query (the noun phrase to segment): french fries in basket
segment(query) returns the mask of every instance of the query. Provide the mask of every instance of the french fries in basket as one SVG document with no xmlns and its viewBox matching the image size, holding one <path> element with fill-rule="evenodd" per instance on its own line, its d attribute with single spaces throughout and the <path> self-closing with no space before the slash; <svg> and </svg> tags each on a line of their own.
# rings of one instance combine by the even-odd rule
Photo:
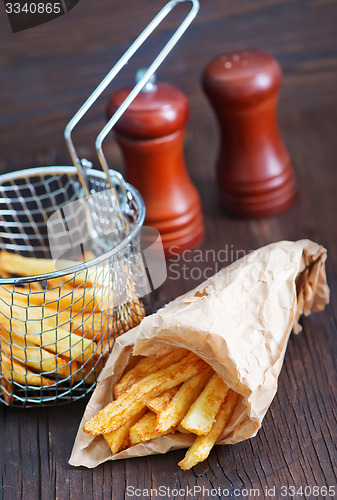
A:
<svg viewBox="0 0 337 500">
<path fill-rule="evenodd" d="M 222 380 L 207 363 L 194 354 L 184 349 L 177 349 L 159 357 L 152 356 L 143 358 L 132 368 L 124 374 L 114 387 L 115 400 L 102 409 L 84 424 L 83 431 L 92 436 L 102 435 L 114 454 L 127 447 L 131 446 L 177 432 L 187 433 L 196 438 L 179 465 L 185 471 L 207 458 L 212 448 L 224 432 L 237 403 L 238 394 L 228 388 Z"/>
<path fill-rule="evenodd" d="M 0 274 L 4 277 L 6 274 L 8 278 L 13 275 L 28 277 L 55 272 L 56 270 L 54 261 L 51 259 L 43 259 L 26 257 L 1 250 L 0 257 Z M 66 277 L 66 281 L 73 279 L 70 285 L 80 286 L 84 286 L 84 284 L 88 287 L 94 286 L 96 282 L 95 279 L 95 273 L 89 271 L 87 272 L 78 273 L 75 275 L 70 275 Z M 81 262 L 71 261 L 63 261 L 59 268 L 65 268 L 64 269 L 78 265 Z M 60 281 L 54 281 L 55 286 Z"/>
<path fill-rule="evenodd" d="M 0 387 L 5 401 L 10 401 L 8 394 L 13 392 L 12 382 L 27 386 L 52 386 L 61 378 L 69 379 L 72 384 L 83 381 L 87 384 L 93 384 L 104 363 L 101 358 L 108 354 L 109 347 L 108 342 L 114 326 L 117 335 L 136 325 L 145 314 L 144 307 L 132 291 L 132 306 L 123 308 L 119 318 L 115 318 L 112 302 L 106 291 L 108 283 L 103 283 L 102 272 L 89 269 L 85 271 L 57 278 L 50 279 L 46 282 L 30 282 L 22 286 L 0 285 Z M 54 260 L 25 257 L 1 250 L 0 255 L 0 278 L 26 277 L 55 272 Z M 70 261 L 65 263 L 64 268 L 80 264 Z M 92 254 L 86 256 L 87 261 L 96 257 Z M 118 446 L 122 445 L 119 439 Z"/>
<path fill-rule="evenodd" d="M 51 386 L 55 383 L 53 381 L 45 377 L 43 377 L 28 370 L 19 362 L 13 357 L 11 358 L 2 351 L 1 358 L 1 370 L 4 376 L 9 380 L 13 379 L 16 382 L 20 384 L 25 385 L 39 386 L 42 385 Z"/>
</svg>

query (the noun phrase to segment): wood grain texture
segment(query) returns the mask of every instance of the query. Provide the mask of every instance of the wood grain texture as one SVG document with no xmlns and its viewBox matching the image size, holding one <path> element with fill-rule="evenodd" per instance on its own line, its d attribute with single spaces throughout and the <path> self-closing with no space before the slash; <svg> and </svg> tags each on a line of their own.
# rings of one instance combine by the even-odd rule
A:
<svg viewBox="0 0 337 500">
<path fill-rule="evenodd" d="M 280 500 L 280 485 L 337 486 L 336 396 L 337 322 L 337 210 L 336 127 L 337 117 L 336 84 L 337 68 L 335 26 L 337 4 L 332 1 L 215 1 L 203 3 L 200 16 L 161 72 L 162 78 L 180 86 L 190 97 L 192 113 L 186 138 L 186 161 L 190 174 L 200 193 L 206 222 L 206 238 L 201 248 L 203 260 L 196 265 L 186 260 L 197 257 L 196 251 L 184 260 L 169 263 L 169 278 L 154 296 L 154 309 L 188 290 L 244 252 L 281 239 L 310 238 L 328 247 L 327 275 L 331 291 L 331 303 L 324 312 L 302 319 L 303 333 L 291 336 L 279 382 L 279 389 L 257 437 L 234 446 L 215 447 L 207 461 L 188 472 L 183 472 L 176 466 L 184 453 L 182 449 L 169 454 L 104 464 L 92 471 L 67 465 L 77 428 L 87 401 L 61 407 L 27 410 L 11 409 L 0 405 L 0 500 L 125 499 L 128 486 L 148 489 L 163 486 L 180 489 L 196 485 L 207 488 L 228 488 L 232 495 L 235 488 L 260 488 L 262 499 L 265 488 L 276 486 Z M 117 2 L 95 0 L 96 16 L 91 18 L 92 4 L 89 0 L 81 0 L 80 4 L 68 15 L 47 25 L 15 36 L 10 33 L 7 20 L 0 16 L 0 71 L 1 85 L 0 110 L 1 172 L 39 164 L 69 163 L 62 142 L 62 130 L 67 119 L 113 62 L 162 2 L 134 1 L 132 10 L 128 2 L 117 3 L 113 21 L 107 14 Z M 203 64 L 218 51 L 243 47 L 266 48 L 279 58 L 284 67 L 285 79 L 280 108 L 280 128 L 285 142 L 292 156 L 299 186 L 299 197 L 292 209 L 280 217 L 248 221 L 229 218 L 221 210 L 217 201 L 214 168 L 218 137 L 215 120 L 199 88 L 199 77 Z M 77 137 L 82 153 L 92 159 L 91 146 L 94 133 L 104 121 L 102 104 L 90 117 Z M 119 154 L 114 143 L 107 149 L 111 165 L 119 166 Z M 134 71 L 128 68 L 120 84 L 125 83 Z M 178 500 L 209 497 L 178 495 Z M 228 248 L 228 258 L 217 252 Z M 295 495 L 296 500 L 315 497 Z M 151 55 L 154 46 L 148 46 L 147 55 Z M 172 497 L 151 495 L 151 499 Z"/>
<path fill-rule="evenodd" d="M 23 161 L 29 163 L 29 154 L 43 149 L 64 147 L 63 132 L 66 123 L 102 78 L 163 4 L 163 0 L 130 0 L 126 2 L 115 0 L 95 0 L 94 7 L 91 0 L 81 0 L 77 7 L 66 15 L 33 29 L 12 34 L 4 12 L 0 16 L 0 141 L 2 158 L 11 158 L 19 151 Z M 192 111 L 191 122 L 211 118 L 209 106 L 200 89 L 200 74 L 206 62 L 220 52 L 250 48 L 268 51 L 280 61 L 284 71 L 284 83 L 281 95 L 281 111 L 328 105 L 337 102 L 337 39 L 336 35 L 337 5 L 334 0 L 214 0 L 210 1 L 202 0 L 200 13 L 158 73 L 158 77 L 180 87 L 190 99 Z M 121 73 L 112 88 L 123 86 L 133 80 L 137 68 L 148 64 L 175 27 L 186 9 L 182 7 L 169 16 L 166 22 Z M 105 95 L 83 121 L 75 135 L 76 144 L 82 145 L 84 155 L 93 150 L 94 139 L 104 123 L 104 109 L 109 91 Z"/>
<path fill-rule="evenodd" d="M 262 491 L 269 487 L 293 484 L 297 486 L 314 485 L 335 485 L 337 467 L 336 382 L 336 359 L 337 309 L 335 299 L 337 291 L 336 231 L 335 216 L 337 207 L 335 192 L 336 185 L 334 124 L 337 117 L 337 110 L 321 113 L 316 110 L 312 112 L 301 112 L 281 122 L 285 138 L 294 159 L 300 190 L 299 199 L 294 207 L 284 215 L 270 219 L 246 221 L 230 219 L 219 209 L 214 193 L 216 189 L 212 176 L 207 173 L 211 168 L 216 132 L 211 125 L 201 124 L 193 129 L 187 143 L 187 160 L 192 176 L 200 191 L 206 219 L 206 240 L 201 248 L 204 261 L 196 265 L 187 261 L 194 257 L 189 254 L 184 261 L 169 263 L 169 280 L 157 291 L 154 308 L 191 288 L 222 266 L 230 262 L 237 251 L 247 251 L 276 240 L 308 237 L 326 245 L 329 251 L 327 269 L 332 295 L 331 303 L 324 312 L 303 319 L 303 333 L 291 336 L 276 396 L 256 438 L 233 446 L 216 447 L 207 461 L 188 472 L 181 472 L 176 463 L 183 457 L 183 450 L 164 455 L 105 464 L 92 471 L 72 468 L 67 464 L 78 424 L 85 407 L 85 401 L 54 409 L 22 410 L 0 407 L 0 434 L 3 439 L 0 457 L 0 498 L 4 500 L 21 499 L 123 499 L 128 485 L 137 488 L 155 488 L 160 486 L 184 488 L 196 485 L 208 488 L 227 488 L 233 493 L 236 488 L 258 488 Z M 225 249 L 228 245 L 228 262 L 223 263 L 224 253 L 219 253 L 220 259 L 213 259 L 213 252 Z M 182 277 L 176 280 L 178 269 Z"/>
</svg>

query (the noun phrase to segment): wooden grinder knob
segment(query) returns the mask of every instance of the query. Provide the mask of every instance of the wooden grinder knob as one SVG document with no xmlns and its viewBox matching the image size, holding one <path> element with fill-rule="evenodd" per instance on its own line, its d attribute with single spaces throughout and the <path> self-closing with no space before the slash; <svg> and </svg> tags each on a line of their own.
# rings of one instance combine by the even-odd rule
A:
<svg viewBox="0 0 337 500">
<path fill-rule="evenodd" d="M 116 138 L 124 156 L 126 171 L 126 179 L 139 190 L 144 200 L 146 211 L 145 223 L 159 230 L 166 257 L 197 246 L 201 242 L 203 235 L 203 219 L 199 195 L 191 181 L 186 170 L 183 153 L 185 128 L 189 113 L 188 101 L 183 93 L 171 85 L 160 83 L 148 85 L 137 97 L 115 125 Z M 131 91 L 131 87 L 118 90 L 110 97 L 107 109 L 107 115 L 109 119 Z"/>
<path fill-rule="evenodd" d="M 289 155 L 281 139 L 277 126 L 276 109 L 281 78 L 281 68 L 277 61 L 268 54 L 255 51 L 243 51 L 224 54 L 211 61 L 204 70 L 202 81 L 204 90 L 210 100 L 219 122 L 221 134 L 221 142 L 217 165 L 217 175 L 221 200 L 226 210 L 235 215 L 258 217 L 273 215 L 285 210 L 294 202 L 296 189 L 294 173 Z"/>
</svg>

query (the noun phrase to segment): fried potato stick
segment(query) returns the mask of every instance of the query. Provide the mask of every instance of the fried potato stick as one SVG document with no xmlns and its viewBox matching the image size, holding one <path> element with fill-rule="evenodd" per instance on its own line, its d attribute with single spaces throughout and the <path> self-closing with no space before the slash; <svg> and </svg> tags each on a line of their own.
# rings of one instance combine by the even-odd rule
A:
<svg viewBox="0 0 337 500">
<path fill-rule="evenodd" d="M 130 443 L 132 445 L 148 441 L 167 434 L 172 433 L 172 428 L 171 430 L 159 433 L 156 431 L 157 417 L 155 413 L 149 411 L 136 423 L 132 426 L 129 433 Z"/>
<path fill-rule="evenodd" d="M 145 308 L 137 298 L 137 302 L 132 302 L 125 304 L 119 311 L 120 318 L 115 316 L 113 308 L 106 309 L 102 312 L 78 312 L 73 315 L 71 319 L 71 332 L 77 335 L 84 336 L 89 339 L 94 339 L 97 343 L 112 333 L 118 336 L 138 325 L 145 315 Z"/>
<path fill-rule="evenodd" d="M 54 329 L 60 327 L 66 327 L 70 333 L 70 309 L 60 310 L 50 307 L 36 305 L 28 307 L 24 298 L 22 301 L 21 296 L 17 299 L 15 293 L 13 303 L 8 295 L 7 300 L 0 300 L 0 322 L 2 326 L 9 330 L 11 329 L 10 317 L 26 322 L 38 321 L 42 326 L 42 330 L 47 329 Z"/>
<path fill-rule="evenodd" d="M 60 327 L 65 328 L 70 332 L 70 310 L 68 309 L 59 311 L 54 308 L 42 306 L 21 307 L 14 304 L 11 309 L 12 315 L 15 318 L 23 320 L 24 317 L 26 321 L 31 321 L 35 320 L 41 322 L 42 320 L 42 329 L 55 329 Z M 1 311 L 1 305 L 0 308 Z"/>
<path fill-rule="evenodd" d="M 88 339 L 81 339 L 76 335 L 70 334 L 70 310 L 58 312 L 52 308 L 37 306 L 32 306 L 27 308 L 16 305 L 9 305 L 0 299 L 0 323 L 1 327 L 9 332 L 24 336 L 30 342 L 34 345 L 43 346 L 50 351 L 58 354 L 63 352 L 70 357 L 81 356 L 82 350 L 86 351 L 84 357 L 85 360 L 90 356 L 95 345 Z"/>
<path fill-rule="evenodd" d="M 217 374 L 214 374 L 200 395 L 191 406 L 186 415 L 181 422 L 181 426 L 192 433 L 199 435 L 205 435 L 209 433 L 213 425 L 216 416 L 220 408 L 222 403 L 225 399 L 229 390 L 227 386 Z"/>
<path fill-rule="evenodd" d="M 17 287 L 16 286 L 14 290 L 11 285 L 0 285 L 0 305 L 3 304 L 7 306 L 14 304 L 25 308 L 28 304 L 28 296 L 27 289 Z"/>
<path fill-rule="evenodd" d="M 53 381 L 32 372 L 26 368 L 18 361 L 16 361 L 12 356 L 11 360 L 2 350 L 0 363 L 1 365 L 1 372 L 8 380 L 12 380 L 22 385 L 26 385 L 39 386 L 43 385 L 46 386 L 50 386 L 56 384 Z"/>
<path fill-rule="evenodd" d="M 9 405 L 12 403 L 13 397 L 13 391 L 12 386 L 7 380 L 5 377 L 0 376 L 0 387 L 2 395 L 6 403 Z"/>
<path fill-rule="evenodd" d="M 179 389 L 179 387 L 173 387 L 175 388 L 169 390 L 165 392 L 159 396 L 148 401 L 147 403 L 147 407 L 152 411 L 157 414 L 161 412 L 165 409 Z"/>
<path fill-rule="evenodd" d="M 75 334 L 80 336 L 84 336 L 88 339 L 94 339 L 97 343 L 103 338 L 107 335 L 109 327 L 111 327 L 113 323 L 112 316 L 113 313 L 112 310 L 107 310 L 102 313 L 98 312 L 92 313 L 85 313 L 79 312 L 74 315 L 71 319 L 71 332 Z"/>
<path fill-rule="evenodd" d="M 25 257 L 20 255 L 4 251 L 0 251 L 0 273 L 5 273 L 18 276 L 27 277 L 56 272 L 55 261 L 51 259 Z M 87 288 L 96 284 L 96 273 L 96 272 L 91 271 L 89 267 L 88 271 L 68 275 L 63 277 L 63 281 L 70 281 L 69 286 L 83 286 L 86 284 Z M 81 262 L 64 260 L 59 263 L 60 264 L 59 269 L 66 269 L 81 264 Z M 58 283 L 56 280 L 54 286 Z M 102 284 L 98 282 L 99 287 Z"/>
<path fill-rule="evenodd" d="M 0 329 L 0 342 L 2 337 L 5 340 L 1 342 L 1 350 L 5 352 L 10 357 L 14 357 L 35 371 L 40 372 L 52 373 L 57 371 L 60 376 L 68 376 L 69 372 L 66 361 L 42 348 L 39 348 L 26 343 L 22 337 L 17 337 L 12 334 L 12 339 L 7 332 Z"/>
<path fill-rule="evenodd" d="M 42 321 L 34 320 L 17 319 L 13 316 L 10 320 L 0 314 L 0 329 L 17 338 L 21 336 L 30 344 L 39 347 L 43 347 L 47 350 L 56 354 L 62 354 L 69 358 L 74 358 L 82 356 L 84 360 L 90 359 L 95 349 L 95 343 L 88 339 L 83 338 L 73 334 L 70 334 L 68 329 L 60 328 L 54 329 L 52 323 L 50 326 L 48 319 Z"/>
<path fill-rule="evenodd" d="M 129 432 L 130 428 L 136 424 L 142 418 L 146 412 L 146 408 L 143 408 L 140 412 L 135 415 L 122 426 L 118 429 L 109 433 L 103 435 L 105 440 L 113 453 L 117 453 L 120 449 L 124 447 L 125 440 L 129 441 Z"/>
<path fill-rule="evenodd" d="M 24 285 L 24 291 L 25 289 L 26 293 L 30 293 L 33 291 L 42 291 L 43 289 L 43 288 L 40 282 L 36 281 L 32 281 L 34 282 L 30 282 Z"/>
<path fill-rule="evenodd" d="M 102 293 L 102 291 L 94 288 L 71 288 L 63 285 L 54 289 L 50 289 L 43 291 L 31 291 L 30 293 L 25 289 L 14 291 L 8 287 L 0 287 L 0 303 L 3 302 L 8 305 L 15 304 L 25 306 L 40 306 L 54 308 L 57 312 L 68 309 L 73 311 L 98 312 L 107 308 L 111 308 L 111 304 L 108 303 L 107 296 Z"/>
<path fill-rule="evenodd" d="M 93 436 L 113 431 L 117 429 L 145 406 L 147 401 L 163 392 L 172 388 L 184 382 L 198 373 L 204 370 L 208 365 L 202 360 L 192 353 L 190 353 L 180 361 L 170 366 L 152 374 L 137 382 L 125 393 L 121 395 L 118 399 L 110 403 L 85 423 L 83 430 L 90 435 Z"/>
<path fill-rule="evenodd" d="M 159 433 L 163 433 L 178 425 L 185 416 L 194 400 L 198 397 L 201 392 L 210 378 L 213 371 L 209 366 L 207 369 L 184 382 L 174 397 L 164 410 L 157 415 L 157 424 L 156 431 Z"/>
<path fill-rule="evenodd" d="M 41 292 L 32 292 L 29 296 L 29 305 L 41 305 L 55 308 L 59 310 L 70 308 L 74 311 L 96 312 L 104 310 L 108 305 L 106 298 L 101 292 L 101 291 L 94 288 L 76 288 L 72 289 L 63 285 L 57 289 L 52 289 Z"/>
<path fill-rule="evenodd" d="M 81 359 L 70 360 L 62 355 L 57 357 L 57 361 L 60 359 L 67 364 L 64 369 L 58 369 L 58 373 L 62 378 L 65 376 L 70 379 L 71 384 L 83 382 L 87 385 L 91 385 L 95 383 L 98 375 L 102 369 L 103 365 L 103 361 L 102 360 L 94 366 L 94 361 L 95 360 L 91 359 L 83 364 Z M 53 377 L 53 374 L 49 375 Z"/>
<path fill-rule="evenodd" d="M 137 363 L 135 367 L 128 371 L 121 379 L 121 380 L 114 385 L 113 390 L 115 399 L 116 399 L 133 385 L 137 381 L 145 376 L 167 367 L 181 360 L 188 352 L 184 349 L 177 349 L 167 354 L 158 357 L 152 356 L 143 358 Z"/>
<path fill-rule="evenodd" d="M 181 469 L 185 470 L 189 470 L 198 463 L 204 461 L 208 456 L 212 448 L 224 430 L 235 407 L 238 395 L 234 392 L 230 390 L 225 401 L 222 404 L 210 432 L 207 434 L 202 436 L 198 436 L 192 445 L 188 450 L 183 460 L 178 463 Z"/>
</svg>

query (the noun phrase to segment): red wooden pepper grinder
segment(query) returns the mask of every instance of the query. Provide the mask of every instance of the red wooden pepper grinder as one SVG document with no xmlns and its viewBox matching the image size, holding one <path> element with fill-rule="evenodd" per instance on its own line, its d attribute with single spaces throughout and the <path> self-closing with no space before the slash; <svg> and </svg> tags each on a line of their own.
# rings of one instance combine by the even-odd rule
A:
<svg viewBox="0 0 337 500">
<path fill-rule="evenodd" d="M 276 214 L 287 209 L 295 200 L 295 178 L 289 155 L 279 135 L 276 117 L 276 109 L 281 78 L 281 68 L 277 61 L 268 54 L 255 51 L 241 51 L 224 54 L 211 61 L 204 70 L 202 81 L 205 92 L 209 98 L 220 124 L 221 136 L 221 144 L 217 164 L 217 173 L 221 200 L 226 210 L 235 215 L 253 217 L 261 217 Z"/>
<path fill-rule="evenodd" d="M 144 88 L 115 125 L 116 138 L 124 157 L 126 169 L 126 179 L 139 190 L 144 200 L 146 208 L 146 224 L 154 227 L 160 231 L 165 253 L 168 257 L 194 247 L 201 243 L 203 235 L 203 219 L 199 195 L 191 181 L 186 170 L 183 153 L 185 128 L 189 113 L 189 107 L 187 99 L 183 93 L 173 86 L 163 83 L 156 84 L 153 78 Z M 131 91 L 131 87 L 118 90 L 110 97 L 107 109 L 109 119 Z M 136 79 L 141 77 L 141 72 Z"/>
</svg>

